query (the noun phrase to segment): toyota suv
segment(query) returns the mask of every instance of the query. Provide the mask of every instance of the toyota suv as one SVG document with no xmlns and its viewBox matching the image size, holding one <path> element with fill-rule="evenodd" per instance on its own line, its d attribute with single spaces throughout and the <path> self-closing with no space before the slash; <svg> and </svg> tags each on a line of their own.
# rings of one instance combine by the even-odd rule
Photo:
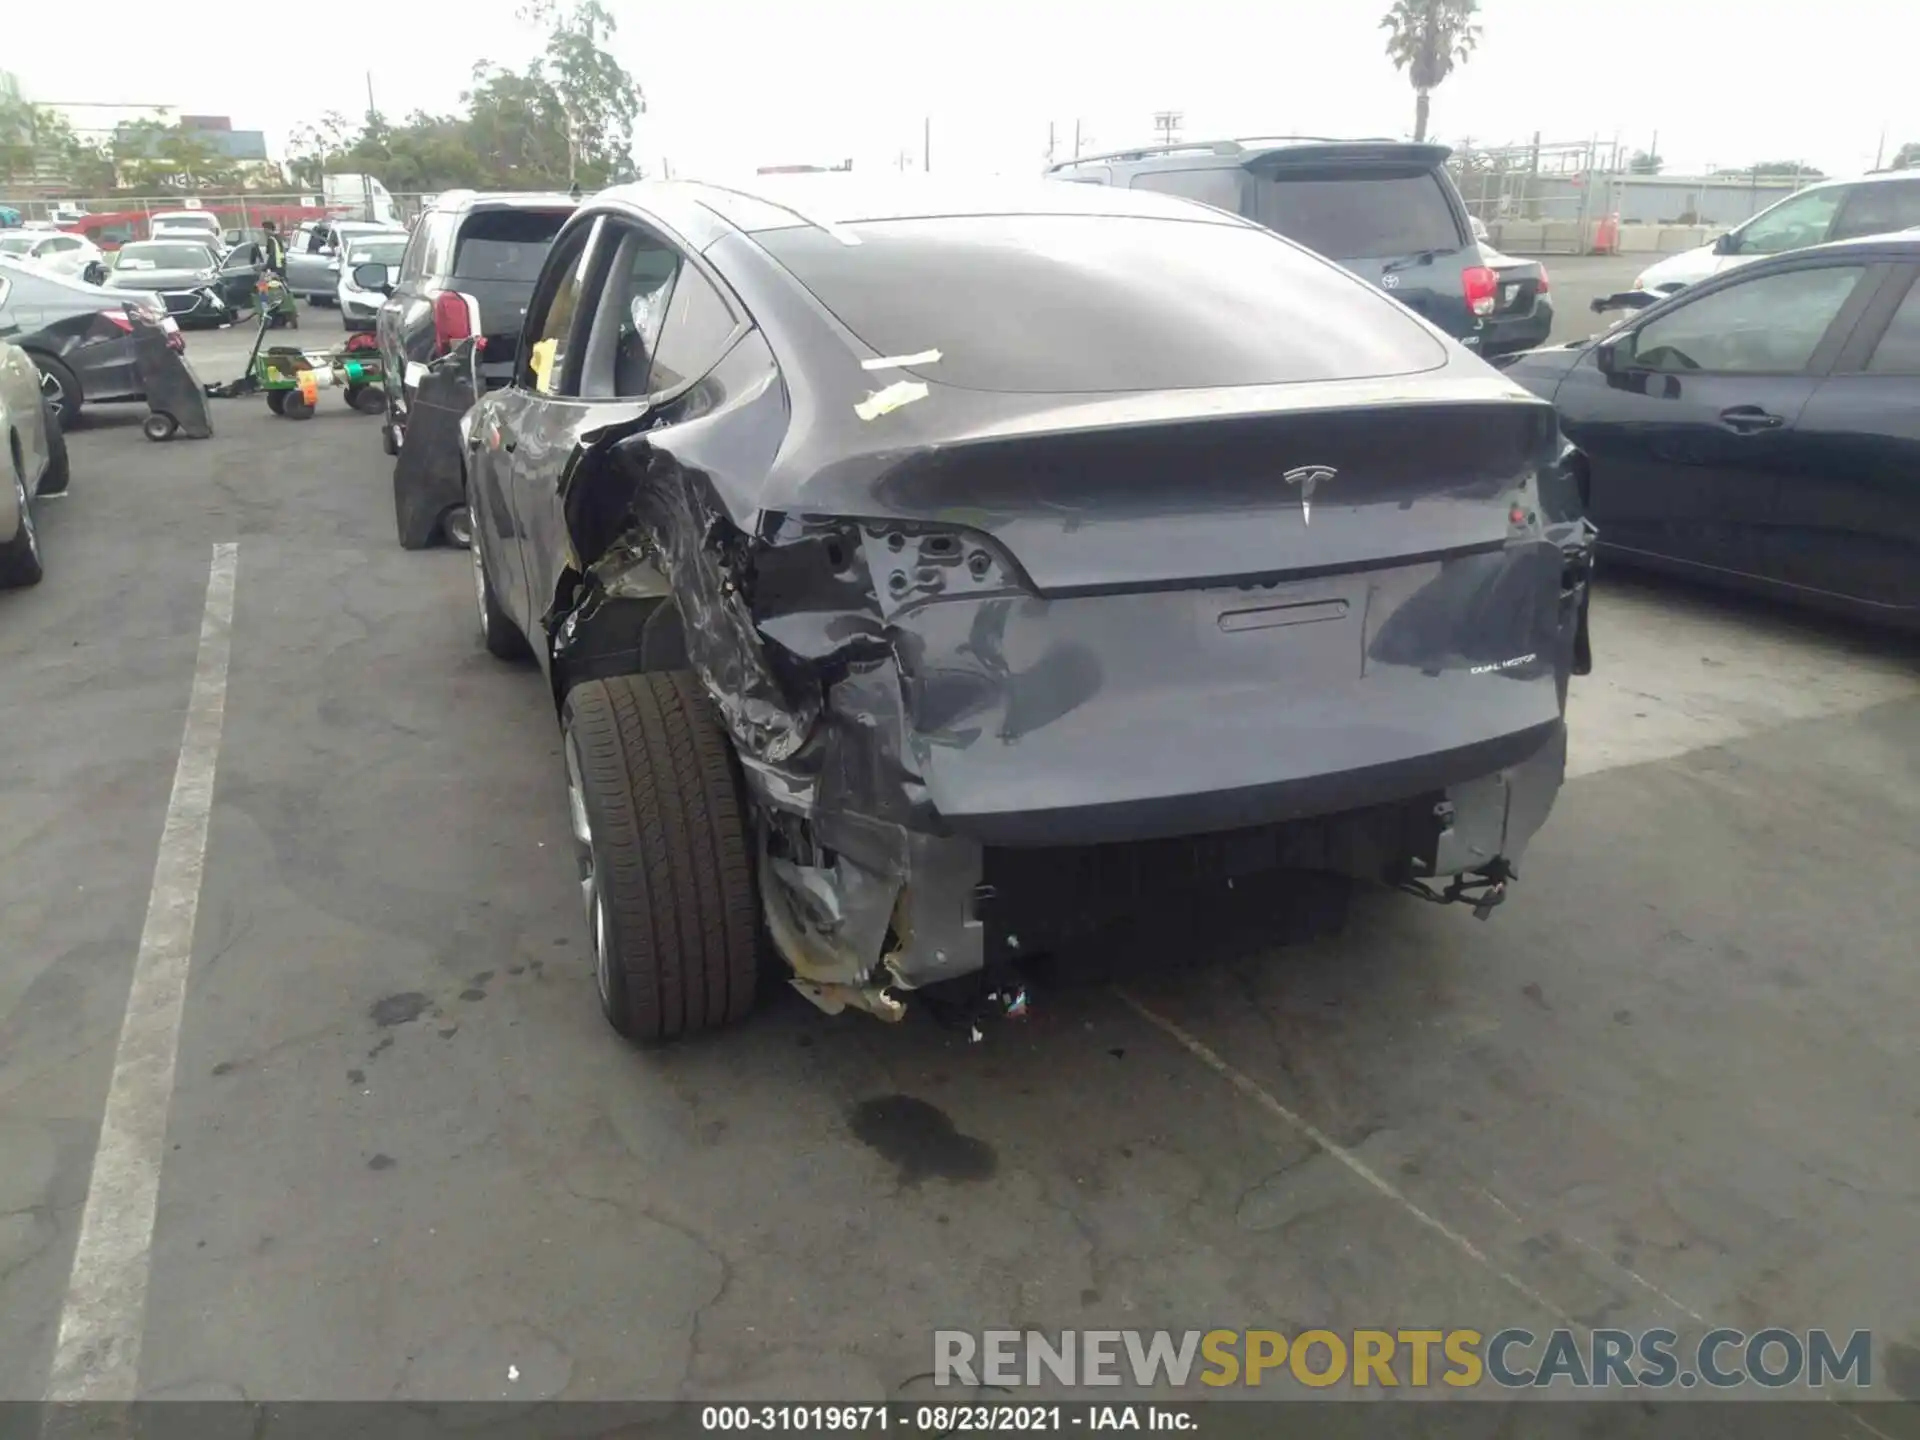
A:
<svg viewBox="0 0 1920 1440">
<path fill-rule="evenodd" d="M 1053 165 L 1047 173 L 1058 180 L 1157 191 L 1194 200 L 1254 221 L 1332 260 L 1386 292 L 1465 345 L 1479 351 L 1502 300 L 1534 306 L 1535 294 L 1502 296 L 1500 278 L 1474 240 L 1468 213 L 1444 165 L 1451 151 L 1444 146 L 1379 139 L 1340 140 L 1317 137 L 1262 137 L 1147 147 L 1089 156 Z"/>
</svg>

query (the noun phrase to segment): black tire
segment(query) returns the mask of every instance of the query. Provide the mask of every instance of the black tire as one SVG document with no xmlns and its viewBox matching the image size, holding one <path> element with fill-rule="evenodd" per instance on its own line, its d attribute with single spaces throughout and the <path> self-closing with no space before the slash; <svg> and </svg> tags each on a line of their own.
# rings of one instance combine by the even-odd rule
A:
<svg viewBox="0 0 1920 1440">
<path fill-rule="evenodd" d="M 345 397 L 350 407 L 357 413 L 365 415 L 381 414 L 384 408 L 384 398 L 370 385 L 357 385 L 346 388 Z"/>
<path fill-rule="evenodd" d="M 18 453 L 9 453 L 9 472 L 4 483 L 13 485 L 19 518 L 14 535 L 0 547 L 0 589 L 20 588 L 38 583 L 43 577 L 43 569 L 31 504 L 20 469 Z"/>
<path fill-rule="evenodd" d="M 689 672 L 667 672 L 583 682 L 568 694 L 562 718 L 577 855 L 603 1011 L 617 1032 L 640 1043 L 663 1041 L 737 1022 L 752 1008 L 759 968 L 759 915 L 746 810 L 730 745 L 695 678 Z"/>
<path fill-rule="evenodd" d="M 148 415 L 143 423 L 143 432 L 148 440 L 156 442 L 170 441 L 174 438 L 179 428 L 177 420 L 171 415 L 156 412 Z"/>
<path fill-rule="evenodd" d="M 39 495 L 62 495 L 68 492 L 70 481 L 70 461 L 65 436 L 59 425 L 52 404 L 43 402 L 43 413 L 49 456 L 47 468 L 41 479 L 38 491 Z"/>
<path fill-rule="evenodd" d="M 478 617 L 483 647 L 498 659 L 514 661 L 532 658 L 532 650 L 524 633 L 500 605 L 485 563 L 485 551 L 476 533 L 472 551 Z"/>
<path fill-rule="evenodd" d="M 36 353 L 31 355 L 43 378 L 43 393 L 54 405 L 61 429 L 70 431 L 79 423 L 83 399 L 80 384 L 71 369 L 55 358 Z"/>
<path fill-rule="evenodd" d="M 315 407 L 308 403 L 304 395 L 298 391 L 287 391 L 280 412 L 284 418 L 292 420 L 303 420 L 311 418 L 315 412 Z"/>
<path fill-rule="evenodd" d="M 266 402 L 269 409 L 275 416 L 283 413 L 287 391 L 268 390 L 266 394 Z"/>
</svg>

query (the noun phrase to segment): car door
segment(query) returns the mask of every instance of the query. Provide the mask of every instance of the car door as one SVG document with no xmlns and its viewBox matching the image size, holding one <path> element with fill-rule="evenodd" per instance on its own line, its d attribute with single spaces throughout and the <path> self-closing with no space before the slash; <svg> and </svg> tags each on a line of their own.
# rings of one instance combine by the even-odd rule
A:
<svg viewBox="0 0 1920 1440">
<path fill-rule="evenodd" d="M 264 271 L 264 263 L 259 247 L 251 242 L 245 242 L 232 248 L 221 261 L 219 287 L 222 298 L 237 311 L 253 306 L 257 286 Z"/>
<path fill-rule="evenodd" d="M 310 296 L 331 289 L 326 264 L 331 252 L 331 230 L 323 222 L 301 227 L 288 249 L 286 259 L 286 277 L 289 288 L 301 296 Z"/>
<path fill-rule="evenodd" d="M 582 306 L 597 226 L 581 226 L 555 246 L 544 265 L 531 303 L 512 383 L 484 397 L 469 438 L 470 473 L 475 487 L 473 525 L 497 598 L 539 651 L 537 615 L 545 608 L 530 601 L 525 541 L 520 518 L 526 509 L 517 493 L 524 484 L 540 484 L 538 470 L 551 452 L 556 409 L 564 410 L 577 400 L 580 343 L 591 316 L 591 305 Z"/>
<path fill-rule="evenodd" d="M 1920 615 L 1920 264 L 1887 265 L 1884 281 L 1828 377 L 1815 390 L 1800 418 L 1797 440 L 1802 462 L 1782 480 L 1778 518 L 1780 579 L 1799 588 L 1841 596 L 1912 619 Z"/>
<path fill-rule="evenodd" d="M 1867 299 L 1867 265 L 1813 254 L 1803 263 L 1729 275 L 1688 291 L 1599 343 L 1568 376 L 1555 397 L 1565 435 L 1588 457 L 1590 513 L 1607 547 L 1721 571 L 1764 576 L 1774 568 L 1772 523 L 1780 474 L 1795 465 L 1794 426 Z"/>
<path fill-rule="evenodd" d="M 1728 234 L 1715 249 L 1715 272 L 1734 267 L 1765 257 L 1822 243 L 1830 238 L 1834 220 L 1853 188 L 1845 185 L 1828 185 L 1809 189 L 1776 204 Z"/>
<path fill-rule="evenodd" d="M 721 304 L 723 332 L 734 323 L 711 283 L 664 232 L 622 217 L 606 217 L 601 221 L 596 261 L 586 275 L 585 312 L 573 341 L 579 355 L 565 395 L 543 399 L 530 411 L 517 460 L 514 495 L 533 609 L 544 612 L 556 591 L 569 550 L 563 484 L 567 464 L 586 432 L 633 421 L 649 411 L 656 375 L 672 372 L 689 330 L 687 313 L 702 301 Z M 677 339 L 666 338 L 670 322 Z"/>
</svg>

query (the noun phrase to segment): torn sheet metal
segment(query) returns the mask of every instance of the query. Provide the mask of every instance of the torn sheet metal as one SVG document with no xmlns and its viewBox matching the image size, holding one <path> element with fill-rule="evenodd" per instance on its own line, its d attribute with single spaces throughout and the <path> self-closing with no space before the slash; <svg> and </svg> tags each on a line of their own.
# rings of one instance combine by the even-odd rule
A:
<svg viewBox="0 0 1920 1440">
<path fill-rule="evenodd" d="M 917 381 L 898 381 L 870 395 L 854 407 L 856 415 L 863 421 L 872 421 L 928 396 L 929 388 L 926 383 Z"/>
<path fill-rule="evenodd" d="M 820 712 L 817 686 L 809 675 L 796 674 L 788 685 L 770 667 L 740 583 L 748 575 L 748 539 L 732 526 L 703 482 L 679 469 L 670 457 L 647 446 L 635 452 L 616 446 L 628 464 L 644 465 L 633 506 L 642 519 L 643 554 L 662 574 L 681 611 L 687 656 L 743 753 L 775 763 L 789 759 L 808 741 Z M 612 580 L 616 567 L 595 567 L 603 584 Z"/>
</svg>

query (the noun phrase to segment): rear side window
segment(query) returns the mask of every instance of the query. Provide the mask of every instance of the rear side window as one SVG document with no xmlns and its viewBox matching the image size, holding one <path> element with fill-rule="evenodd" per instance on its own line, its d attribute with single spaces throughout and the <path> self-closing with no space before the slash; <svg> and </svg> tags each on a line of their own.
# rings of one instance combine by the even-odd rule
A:
<svg viewBox="0 0 1920 1440">
<path fill-rule="evenodd" d="M 721 358 L 736 322 L 724 299 L 700 271 L 690 265 L 682 265 L 661 319 L 648 386 L 650 393 L 666 392 L 705 374 Z"/>
<path fill-rule="evenodd" d="M 568 217 L 565 211 L 496 210 L 473 213 L 461 231 L 452 261 L 452 279 L 533 283 L 537 279 L 555 235 Z"/>
<path fill-rule="evenodd" d="M 1439 176 L 1433 171 L 1338 172 L 1283 169 L 1276 174 L 1252 176 L 1249 217 L 1331 259 L 1348 260 L 1398 257 L 1429 250 L 1454 251 L 1465 243 Z"/>
<path fill-rule="evenodd" d="M 1242 170 L 1216 168 L 1154 171 L 1135 174 L 1129 188 L 1155 191 L 1198 201 L 1235 213 L 1240 211 Z"/>
<path fill-rule="evenodd" d="M 429 216 L 421 227 L 425 234 L 421 266 L 423 276 L 434 279 L 446 276 L 454 233 L 459 223 L 457 215 L 448 213 Z"/>
<path fill-rule="evenodd" d="M 1920 226 L 1920 177 L 1912 180 L 1883 181 L 1853 186 L 1840 209 L 1829 236 L 1832 241 L 1901 231 Z"/>
<path fill-rule="evenodd" d="M 1920 279 L 1916 279 L 1909 289 L 1888 327 L 1879 340 L 1866 368 L 1869 372 L 1902 375 L 1920 375 Z"/>
<path fill-rule="evenodd" d="M 854 333 L 881 357 L 940 352 L 938 360 L 911 367 L 923 379 L 975 390 L 1042 393 L 1096 393 L 1298 382 L 1413 373 L 1444 364 L 1445 347 L 1395 302 L 1360 281 L 1245 224 L 1070 215 L 1028 215 L 884 221 L 854 226 L 861 243 L 848 246 L 816 227 L 765 233 L 755 238 Z"/>
</svg>

